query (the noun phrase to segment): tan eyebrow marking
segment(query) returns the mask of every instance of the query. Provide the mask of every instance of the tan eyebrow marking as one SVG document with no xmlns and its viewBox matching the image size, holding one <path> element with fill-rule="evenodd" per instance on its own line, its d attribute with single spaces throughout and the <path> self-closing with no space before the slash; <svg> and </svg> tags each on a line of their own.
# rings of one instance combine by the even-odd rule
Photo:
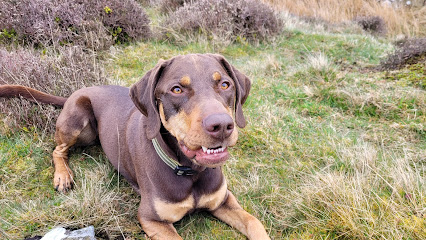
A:
<svg viewBox="0 0 426 240">
<path fill-rule="evenodd" d="M 180 83 L 181 85 L 185 86 L 189 86 L 191 84 L 191 80 L 189 76 L 185 76 L 181 78 Z"/>
<path fill-rule="evenodd" d="M 212 74 L 214 80 L 217 81 L 221 80 L 221 76 L 219 72 L 214 72 L 213 75 Z"/>
</svg>

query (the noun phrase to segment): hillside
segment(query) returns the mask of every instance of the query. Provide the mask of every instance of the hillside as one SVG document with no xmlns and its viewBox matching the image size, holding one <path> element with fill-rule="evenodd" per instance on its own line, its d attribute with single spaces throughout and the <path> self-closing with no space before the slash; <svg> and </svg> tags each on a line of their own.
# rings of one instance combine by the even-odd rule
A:
<svg viewBox="0 0 426 240">
<path fill-rule="evenodd" d="M 160 60 L 187 53 L 220 53 L 238 69 L 251 78 L 252 88 L 244 109 L 249 124 L 240 133 L 238 143 L 231 151 L 232 157 L 223 167 L 230 188 L 245 210 L 258 218 L 265 226 L 272 239 L 423 239 L 426 234 L 426 108 L 425 75 L 426 61 L 424 31 L 405 33 L 410 40 L 396 38 L 398 34 L 383 34 L 365 30 L 355 22 L 333 23 L 327 20 L 297 16 L 288 12 L 276 1 L 268 1 L 281 10 L 276 13 L 281 22 L 276 25 L 279 31 L 265 30 L 265 35 L 240 32 L 236 35 L 215 32 L 214 28 L 194 31 L 170 29 L 163 25 L 169 13 L 144 1 L 138 1 L 150 20 L 151 37 L 130 39 L 117 28 L 98 36 L 106 37 L 111 33 L 114 38 L 94 46 L 78 36 L 56 45 L 44 39 L 32 44 L 20 39 L 19 32 L 4 36 L 0 48 L 0 83 L 24 84 L 67 97 L 73 90 L 86 86 L 105 84 L 131 85 L 138 80 Z M 109 163 L 100 147 L 75 148 L 72 152 L 70 162 L 76 176 L 75 189 L 66 194 L 56 192 L 52 187 L 53 171 L 51 152 L 54 147 L 53 132 L 55 119 L 60 110 L 19 100 L 0 99 L 0 128 L 0 235 L 2 239 L 19 239 L 43 235 L 57 225 L 75 229 L 93 225 L 100 239 L 140 239 L 144 236 L 136 217 L 139 197 Z M 239 232 L 206 213 L 189 215 L 174 225 L 183 239 L 246 239 Z M 400 56 L 413 60 L 390 66 Z M 108 14 L 108 9 L 101 6 L 101 10 Z"/>
</svg>

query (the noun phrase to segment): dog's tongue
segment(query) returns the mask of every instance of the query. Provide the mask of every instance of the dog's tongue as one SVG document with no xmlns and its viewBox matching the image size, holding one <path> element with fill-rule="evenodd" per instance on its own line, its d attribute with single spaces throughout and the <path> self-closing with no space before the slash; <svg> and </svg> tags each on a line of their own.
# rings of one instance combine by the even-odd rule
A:
<svg viewBox="0 0 426 240">
<path fill-rule="evenodd" d="M 184 153 L 187 158 L 192 159 L 196 156 L 197 151 L 202 151 L 202 149 L 198 150 L 194 150 L 196 151 L 190 149 L 183 144 L 180 144 L 181 151 Z"/>
<path fill-rule="evenodd" d="M 216 165 L 225 162 L 229 157 L 229 153 L 226 147 L 222 152 L 218 152 L 210 151 L 204 152 L 202 148 L 201 148 L 197 150 L 192 150 L 187 147 L 183 144 L 180 145 L 181 150 L 185 155 L 187 158 L 192 159 L 195 157 L 196 162 L 202 165 Z"/>
</svg>

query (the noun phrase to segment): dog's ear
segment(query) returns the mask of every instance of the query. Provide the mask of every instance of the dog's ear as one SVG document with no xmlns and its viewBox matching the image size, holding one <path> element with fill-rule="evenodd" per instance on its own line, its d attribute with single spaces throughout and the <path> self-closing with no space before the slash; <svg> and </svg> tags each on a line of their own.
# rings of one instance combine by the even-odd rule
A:
<svg viewBox="0 0 426 240">
<path fill-rule="evenodd" d="M 136 107 L 146 116 L 148 120 L 145 127 L 146 129 L 146 135 L 148 139 L 154 139 L 159 132 L 161 127 L 161 123 L 157 107 L 155 96 L 155 90 L 157 83 L 161 76 L 164 69 L 169 65 L 170 61 L 160 60 L 154 68 L 150 70 L 144 75 L 142 79 L 135 83 L 130 89 L 130 96 Z"/>
<path fill-rule="evenodd" d="M 223 56 L 216 54 L 208 54 L 215 58 L 224 68 L 232 79 L 234 80 L 236 89 L 235 115 L 235 120 L 238 127 L 243 128 L 246 126 L 246 121 L 243 113 L 242 106 L 246 100 L 249 94 L 251 86 L 251 82 L 247 76 L 243 74 L 230 64 Z"/>
</svg>

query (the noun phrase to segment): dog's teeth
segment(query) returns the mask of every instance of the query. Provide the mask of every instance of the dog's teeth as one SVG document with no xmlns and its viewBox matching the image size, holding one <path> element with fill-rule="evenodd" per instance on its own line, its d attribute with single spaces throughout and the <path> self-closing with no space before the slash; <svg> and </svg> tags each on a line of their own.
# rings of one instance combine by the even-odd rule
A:
<svg viewBox="0 0 426 240">
<path fill-rule="evenodd" d="M 204 153 L 209 154 L 213 154 L 223 152 L 225 151 L 225 148 L 222 147 L 214 149 L 210 149 L 206 147 L 202 146 L 202 149 Z"/>
</svg>

